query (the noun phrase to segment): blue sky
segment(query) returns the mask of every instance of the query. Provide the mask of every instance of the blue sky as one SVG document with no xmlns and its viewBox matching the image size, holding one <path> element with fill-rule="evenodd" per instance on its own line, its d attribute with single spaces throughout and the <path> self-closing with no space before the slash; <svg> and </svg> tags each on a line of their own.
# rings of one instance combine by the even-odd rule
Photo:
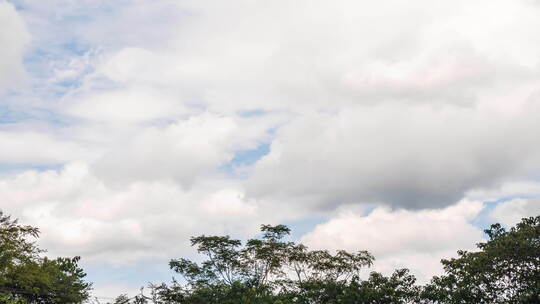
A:
<svg viewBox="0 0 540 304">
<path fill-rule="evenodd" d="M 441 271 L 439 259 L 453 255 L 457 249 L 472 249 L 483 237 L 482 230 L 495 221 L 511 226 L 522 217 L 540 214 L 540 146 L 536 130 L 540 129 L 540 42 L 530 37 L 538 37 L 540 6 L 526 0 L 422 1 L 413 3 L 391 0 L 374 3 L 351 1 L 226 1 L 48 1 L 0 1 L 0 44 L 11 46 L 0 50 L 0 209 L 42 229 L 40 243 L 53 256 L 80 256 L 100 298 L 135 292 L 149 282 L 168 281 L 172 274 L 167 268 L 168 259 L 182 257 L 197 258 L 188 237 L 201 234 L 227 234 L 243 240 L 256 236 L 261 223 L 285 223 L 293 229 L 292 238 L 315 248 L 371 251 L 378 258 L 373 269 L 387 273 L 398 267 L 409 267 L 422 283 Z"/>
</svg>

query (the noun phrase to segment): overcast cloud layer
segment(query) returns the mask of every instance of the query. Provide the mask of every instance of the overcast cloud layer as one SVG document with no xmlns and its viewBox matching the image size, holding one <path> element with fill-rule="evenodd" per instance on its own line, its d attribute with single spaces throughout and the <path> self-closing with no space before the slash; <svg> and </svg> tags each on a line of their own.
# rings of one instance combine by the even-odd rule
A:
<svg viewBox="0 0 540 304">
<path fill-rule="evenodd" d="M 0 209 L 42 229 L 41 244 L 53 255 L 82 255 L 98 295 L 114 296 L 154 280 L 168 280 L 171 274 L 126 278 L 130 270 L 150 261 L 149 268 L 166 267 L 167 258 L 194 255 L 188 244 L 189 236 L 205 233 L 228 234 L 241 238 L 253 237 L 261 223 L 287 223 L 301 232 L 294 237 L 316 248 L 370 250 L 378 258 L 374 269 L 387 272 L 397 267 L 410 267 L 422 282 L 441 271 L 438 261 L 460 249 L 472 249 L 488 223 L 515 224 L 522 217 L 540 214 L 540 18 L 540 5 L 529 0 L 385 1 L 205 1 L 134 1 L 0 0 L 0 46 L 0 74 Z M 98 282 L 105 266 L 127 274 Z"/>
</svg>

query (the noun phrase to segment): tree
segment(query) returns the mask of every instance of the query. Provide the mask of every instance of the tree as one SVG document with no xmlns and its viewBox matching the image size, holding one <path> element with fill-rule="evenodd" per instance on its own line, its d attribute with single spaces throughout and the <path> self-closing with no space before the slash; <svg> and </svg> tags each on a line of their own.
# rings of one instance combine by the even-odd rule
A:
<svg viewBox="0 0 540 304">
<path fill-rule="evenodd" d="M 288 227 L 281 225 L 261 225 L 262 238 L 248 240 L 245 244 L 228 236 L 201 236 L 192 238 L 191 242 L 205 258 L 200 264 L 185 258 L 170 261 L 169 267 L 184 278 L 185 284 L 173 280 L 173 284 L 150 285 L 151 296 L 139 295 L 132 299 L 124 298 L 128 303 L 183 304 L 350 304 L 410 304 L 414 303 L 433 304 L 529 304 L 540 303 L 540 216 L 525 219 L 507 231 L 499 224 L 494 224 L 486 231 L 488 241 L 477 244 L 478 252 L 459 251 L 457 258 L 441 260 L 446 274 L 434 278 L 425 286 L 417 285 L 415 277 L 406 269 L 399 269 L 389 276 L 372 271 L 367 279 L 361 279 L 361 271 L 372 265 L 374 258 L 367 251 L 349 252 L 342 250 L 331 252 L 324 250 L 310 250 L 304 245 L 285 240 L 290 231 Z"/>
<path fill-rule="evenodd" d="M 400 269 L 395 271 L 392 275 L 388 277 L 376 272 L 371 272 L 367 279 L 362 280 L 357 276 L 353 277 L 350 281 L 329 279 L 325 280 L 311 280 L 302 284 L 302 290 L 298 291 L 289 292 L 284 303 L 293 303 L 310 304 L 314 303 L 335 304 L 397 304 L 419 303 L 419 298 L 420 286 L 415 285 L 416 279 L 407 269 Z"/>
<path fill-rule="evenodd" d="M 172 289 L 163 284 L 156 289 L 162 296 L 168 298 L 176 297 L 178 303 L 273 303 L 280 300 L 296 298 L 295 302 L 301 303 L 299 296 L 306 296 L 314 286 L 320 286 L 326 282 L 336 282 L 343 285 L 358 276 L 360 270 L 371 265 L 374 259 L 367 251 L 361 251 L 352 253 L 341 250 L 333 254 L 325 250 L 310 251 L 306 246 L 286 241 L 285 237 L 290 234 L 290 229 L 283 225 L 261 225 L 262 237 L 259 239 L 249 239 L 243 247 L 241 241 L 232 239 L 228 236 L 199 236 L 191 239 L 191 244 L 197 247 L 198 252 L 207 257 L 202 263 L 196 263 L 185 258 L 172 260 L 169 265 L 174 271 L 182 275 L 187 283 L 186 289 L 174 284 Z"/>
<path fill-rule="evenodd" d="M 34 242 L 30 242 L 28 238 L 38 238 L 39 230 L 34 227 L 19 224 L 17 220 L 5 215 L 0 210 L 0 303 L 26 304 L 55 303 L 80 303 L 88 298 L 91 285 L 83 280 L 86 275 L 78 265 L 80 257 L 49 259 L 40 255 L 45 251 L 38 248 Z"/>
<path fill-rule="evenodd" d="M 474 252 L 458 251 L 458 257 L 442 261 L 445 272 L 444 276 L 434 277 L 430 285 L 426 286 L 423 296 L 428 301 L 439 303 L 540 303 L 540 216 L 523 219 L 514 227 L 507 231 L 499 224 L 495 224 L 485 231 L 489 239 L 485 242 L 477 244 L 479 251 Z"/>
</svg>

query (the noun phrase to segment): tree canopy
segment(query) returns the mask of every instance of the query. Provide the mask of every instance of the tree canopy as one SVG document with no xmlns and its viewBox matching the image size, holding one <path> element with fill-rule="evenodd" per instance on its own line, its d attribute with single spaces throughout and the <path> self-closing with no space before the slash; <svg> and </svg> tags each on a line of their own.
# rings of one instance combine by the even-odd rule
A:
<svg viewBox="0 0 540 304">
<path fill-rule="evenodd" d="M 113 304 L 249 304 L 283 304 L 287 303 L 310 304 L 405 304 L 410 303 L 433 304 L 526 304 L 540 303 L 540 216 L 522 219 L 516 226 L 507 229 L 496 223 L 486 230 L 486 241 L 477 244 L 477 251 L 459 251 L 456 258 L 441 260 L 445 274 L 433 277 L 429 283 L 420 286 L 408 269 L 398 269 L 388 276 L 373 271 L 367 272 L 376 259 L 367 251 L 344 251 L 312 250 L 304 245 L 289 240 L 290 229 L 283 225 L 262 225 L 260 237 L 243 241 L 226 236 L 211 236 L 203 235 L 191 238 L 191 244 L 203 257 L 198 262 L 185 258 L 171 259 L 168 267 L 180 276 L 170 283 L 150 284 L 147 293 L 141 293 L 132 297 L 120 295 Z M 86 275 L 79 265 L 80 257 L 51 259 L 44 256 L 44 251 L 31 240 L 39 237 L 39 229 L 21 223 L 0 212 L 0 303 L 12 304 L 81 303 L 89 301 L 90 283 L 83 281 Z"/>
<path fill-rule="evenodd" d="M 523 219 L 514 227 L 507 231 L 499 224 L 495 224 L 485 231 L 489 241 L 477 244 L 479 250 L 474 252 L 458 251 L 458 258 L 441 260 L 445 271 L 443 276 L 433 278 L 432 283 L 425 288 L 424 297 L 432 300 L 437 303 L 540 303 L 540 216 Z"/>
<path fill-rule="evenodd" d="M 445 274 L 433 278 L 427 285 L 416 284 L 416 278 L 406 269 L 398 269 L 388 276 L 375 272 L 361 274 L 374 263 L 374 257 L 366 251 L 349 252 L 342 250 L 331 252 L 324 250 L 309 250 L 306 246 L 285 240 L 290 231 L 286 226 L 261 225 L 261 238 L 248 240 L 245 244 L 228 236 L 200 236 L 191 238 L 191 244 L 206 258 L 199 263 L 183 258 L 170 260 L 169 267 L 183 278 L 178 281 L 174 280 L 171 284 L 150 285 L 150 296 L 141 294 L 132 299 L 125 297 L 118 298 L 116 303 L 180 303 L 191 304 L 214 303 L 246 303 L 353 304 L 417 303 L 430 304 L 486 303 L 497 304 L 540 303 L 540 216 L 525 219 L 507 231 L 498 223 L 485 230 L 488 241 L 477 244 L 477 251 L 458 251 L 458 258 L 441 260 Z"/>
<path fill-rule="evenodd" d="M 13 304 L 60 304 L 81 303 L 88 298 L 91 285 L 83 280 L 86 275 L 78 265 L 80 257 L 51 259 L 42 256 L 43 251 L 35 243 L 30 241 L 29 238 L 38 238 L 39 230 L 35 227 L 19 224 L 17 220 L 5 215 L 0 210 L 0 303 Z"/>
</svg>

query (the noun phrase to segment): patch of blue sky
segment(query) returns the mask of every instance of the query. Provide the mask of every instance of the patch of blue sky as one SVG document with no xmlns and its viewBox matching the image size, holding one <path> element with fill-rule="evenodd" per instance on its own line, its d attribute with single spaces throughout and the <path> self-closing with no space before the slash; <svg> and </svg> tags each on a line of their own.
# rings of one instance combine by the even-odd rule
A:
<svg viewBox="0 0 540 304">
<path fill-rule="evenodd" d="M 88 23 L 94 20 L 94 17 L 91 15 L 87 13 L 90 12 L 81 7 L 78 11 L 79 13 L 75 14 L 74 13 L 62 15 L 59 19 L 60 22 L 72 24 L 81 24 Z M 102 10 L 100 9 L 98 14 L 102 15 L 107 12 L 106 10 Z M 88 12 L 86 13 L 80 13 L 81 12 Z M 88 9 L 90 8 L 85 8 Z"/>
<path fill-rule="evenodd" d="M 528 172 L 527 173 L 524 177 L 524 180 L 526 180 L 530 182 L 540 182 L 540 171 L 536 170 L 532 170 Z M 537 194 L 540 195 L 540 193 Z"/>
<path fill-rule="evenodd" d="M 382 206 L 379 205 L 374 203 L 370 203 L 372 204 L 366 204 L 363 206 L 362 207 L 361 212 L 360 212 L 362 216 L 368 216 L 376 209 Z"/>
<path fill-rule="evenodd" d="M 298 219 L 286 221 L 279 223 L 287 226 L 290 230 L 289 236 L 285 237 L 285 240 L 299 242 L 301 238 L 310 232 L 314 230 L 317 225 L 327 222 L 331 218 L 321 215 L 315 216 L 310 216 Z M 247 239 L 256 238 L 261 238 L 264 234 L 260 232 L 255 235 Z M 246 242 L 246 239 L 243 239 L 242 242 Z"/>
<path fill-rule="evenodd" d="M 61 88 L 67 89 L 79 87 L 81 84 L 81 79 L 73 78 L 69 78 L 71 79 L 65 79 L 55 82 L 55 86 L 56 85 Z"/>
<path fill-rule="evenodd" d="M 270 152 L 270 143 L 262 143 L 254 149 L 241 151 L 238 152 L 231 161 L 230 164 L 234 166 L 249 165 L 253 164 L 264 156 Z"/>
<path fill-rule="evenodd" d="M 172 278 L 177 276 L 168 266 L 168 261 L 161 260 L 141 261 L 134 264 L 122 266 L 114 266 L 106 264 L 86 263 L 83 257 L 81 264 L 87 274 L 86 280 L 92 282 L 99 282 L 100 285 L 115 284 L 120 284 L 133 290 L 137 290 L 141 287 L 145 287 L 150 282 L 154 283 L 171 282 Z M 93 296 L 102 297 L 108 297 L 112 295 L 105 295 L 95 292 Z M 177 257 L 170 257 L 171 259 Z"/>
<path fill-rule="evenodd" d="M 28 50 L 25 54 L 23 60 L 25 67 L 29 73 L 36 77 L 48 80 L 60 69 L 69 67 L 73 59 L 84 56 L 94 48 L 92 46 L 75 38 L 70 38 L 67 40 L 58 41 L 57 44 L 51 43 L 37 46 Z"/>
<path fill-rule="evenodd" d="M 69 1 L 69 3 L 53 2 L 43 2 L 31 0 L 8 0 L 8 2 L 14 5 L 15 9 L 21 12 L 37 12 L 41 14 L 54 16 L 56 20 L 69 20 L 71 19 L 76 22 L 83 22 L 93 17 L 98 10 L 101 14 L 106 13 L 111 11 L 111 7 L 120 4 L 121 1 L 103 2 L 105 1 Z M 69 12 L 72 14 L 58 14 L 59 11 Z M 78 11 L 83 13 L 74 13 Z"/>
<path fill-rule="evenodd" d="M 12 4 L 17 11 L 22 11 L 26 9 L 26 6 L 21 1 L 15 0 L 8 0 L 7 2 Z"/>
<path fill-rule="evenodd" d="M 0 163 L 0 176 L 12 175 L 27 171 L 59 171 L 63 168 L 63 164 L 43 164 L 21 163 Z"/>
<path fill-rule="evenodd" d="M 32 107 L 33 108 L 15 108 L 11 106 L 0 105 L 0 125 L 5 124 L 10 124 L 30 122 L 44 122 L 49 125 L 56 126 L 66 126 L 74 123 L 73 119 L 52 110 L 48 109 Z"/>
<path fill-rule="evenodd" d="M 478 215 L 471 223 L 474 226 L 480 229 L 484 230 L 489 228 L 491 224 L 495 223 L 493 218 L 490 215 L 493 210 L 498 206 L 505 203 L 515 199 L 533 199 L 539 197 L 539 194 L 523 194 L 521 195 L 516 195 L 503 198 L 499 199 L 495 201 L 488 201 L 484 202 L 485 206 Z"/>
<path fill-rule="evenodd" d="M 91 66 L 85 67 L 80 64 L 73 66 L 75 60 L 84 56 L 95 48 L 77 31 L 78 25 L 90 22 L 95 16 L 91 10 L 68 10 L 59 12 L 54 9 L 55 5 L 49 6 L 30 1 L 13 1 L 16 7 L 27 21 L 28 29 L 33 38 L 23 57 L 23 62 L 26 70 L 31 76 L 33 89 L 40 98 L 55 98 L 66 93 L 67 89 L 79 86 L 82 78 Z M 68 78 L 57 78 L 59 72 L 76 69 Z"/>
<path fill-rule="evenodd" d="M 255 109 L 253 110 L 246 110 L 238 111 L 238 116 L 246 118 L 253 117 L 257 117 L 262 116 L 267 114 L 267 112 L 261 109 Z"/>
<path fill-rule="evenodd" d="M 13 110 L 11 107 L 5 106 L 0 105 L 0 124 L 11 124 L 30 119 L 31 116 L 27 113 L 19 111 Z"/>
<path fill-rule="evenodd" d="M 60 98 L 81 87 L 86 76 L 94 71 L 92 64 L 86 64 L 87 59 L 83 58 L 90 49 L 81 47 L 80 49 L 71 51 L 59 51 L 45 48 L 33 50 L 26 55 L 24 61 L 25 68 L 31 76 L 31 84 L 23 94 L 33 96 L 41 101 L 45 105 L 55 104 Z M 73 65 L 73 60 L 81 62 Z"/>
<path fill-rule="evenodd" d="M 237 152 L 231 160 L 220 168 L 220 171 L 230 175 L 235 175 L 236 168 L 246 167 L 255 164 L 259 160 L 270 152 L 270 143 L 265 142 L 258 145 L 258 146 L 253 149 L 243 150 Z"/>
<path fill-rule="evenodd" d="M 23 62 L 28 72 L 35 76 L 47 77 L 56 72 L 55 70 L 63 63 L 66 65 L 74 58 L 83 56 L 94 48 L 89 44 L 76 38 L 68 37 L 58 37 L 59 41 L 45 42 L 34 46 L 26 51 L 23 58 Z"/>
<path fill-rule="evenodd" d="M 87 43 L 82 41 L 81 40 L 72 38 L 72 39 L 66 41 L 61 45 L 63 50 L 64 50 L 74 55 L 81 56 L 85 55 L 92 47 Z"/>
<path fill-rule="evenodd" d="M 291 221 L 287 221 L 282 224 L 288 226 L 291 230 L 290 236 L 292 240 L 298 241 L 301 237 L 314 230 L 317 225 L 327 222 L 329 219 L 329 217 L 321 216 L 311 216 Z"/>
</svg>

